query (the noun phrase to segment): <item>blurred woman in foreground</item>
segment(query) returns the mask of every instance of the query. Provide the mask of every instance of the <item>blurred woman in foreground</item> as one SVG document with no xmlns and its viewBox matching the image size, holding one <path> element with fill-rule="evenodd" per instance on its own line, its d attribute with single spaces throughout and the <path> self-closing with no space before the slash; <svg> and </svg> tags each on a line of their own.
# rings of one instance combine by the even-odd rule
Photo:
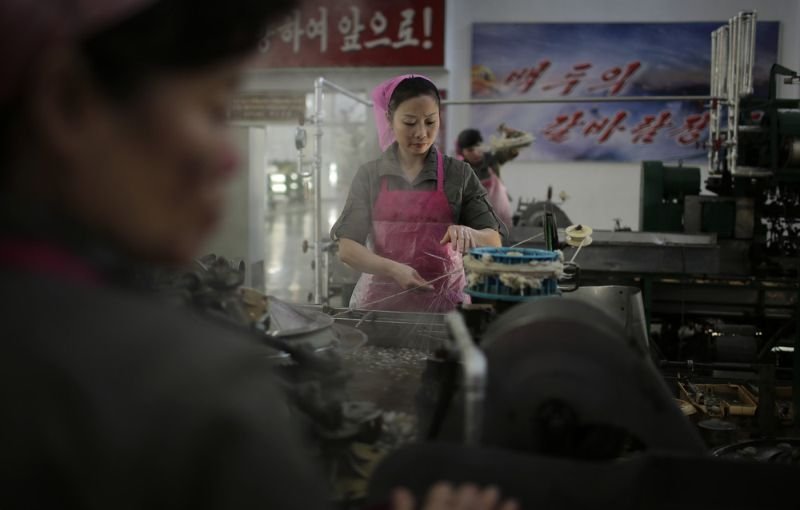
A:
<svg viewBox="0 0 800 510">
<path fill-rule="evenodd" d="M 258 344 L 225 326 L 185 311 L 165 307 L 127 286 L 127 274 L 139 264 L 174 265 L 191 261 L 221 217 L 225 185 L 237 166 L 234 148 L 226 136 L 226 107 L 249 57 L 266 25 L 290 9 L 290 1 L 238 0 L 199 2 L 192 0 L 3 0 L 0 4 L 0 57 L 4 75 L 0 85 L 0 400 L 4 413 L 0 430 L 0 508 L 242 508 L 313 509 L 328 506 L 323 482 L 309 463 Z"/>
</svg>

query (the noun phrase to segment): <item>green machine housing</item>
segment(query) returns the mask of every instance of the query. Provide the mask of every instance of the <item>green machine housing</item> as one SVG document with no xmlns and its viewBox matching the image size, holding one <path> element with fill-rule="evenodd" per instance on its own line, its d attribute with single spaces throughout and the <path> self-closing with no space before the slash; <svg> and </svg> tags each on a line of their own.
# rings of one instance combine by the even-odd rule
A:
<svg viewBox="0 0 800 510">
<path fill-rule="evenodd" d="M 643 161 L 641 172 L 641 192 L 640 227 L 641 231 L 664 232 L 684 232 L 684 202 L 686 196 L 700 194 L 700 169 L 696 167 L 666 166 L 661 161 Z"/>
</svg>

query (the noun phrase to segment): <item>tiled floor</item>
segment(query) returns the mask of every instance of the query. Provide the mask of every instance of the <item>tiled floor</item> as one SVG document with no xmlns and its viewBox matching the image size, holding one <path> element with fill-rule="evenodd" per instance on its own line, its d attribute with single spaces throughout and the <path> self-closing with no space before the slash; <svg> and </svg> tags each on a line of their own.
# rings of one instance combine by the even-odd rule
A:
<svg viewBox="0 0 800 510">
<path fill-rule="evenodd" d="M 267 294 L 291 302 L 306 303 L 310 294 L 314 291 L 313 252 L 311 248 L 303 254 L 303 241 L 307 240 L 310 244 L 313 240 L 313 206 L 312 202 L 300 203 L 291 203 L 284 201 L 277 201 L 272 208 L 268 208 L 265 223 L 266 252 L 265 261 Z M 324 201 L 323 206 L 322 222 L 323 240 L 327 239 L 328 234 L 341 209 L 341 205 L 335 201 Z"/>
</svg>

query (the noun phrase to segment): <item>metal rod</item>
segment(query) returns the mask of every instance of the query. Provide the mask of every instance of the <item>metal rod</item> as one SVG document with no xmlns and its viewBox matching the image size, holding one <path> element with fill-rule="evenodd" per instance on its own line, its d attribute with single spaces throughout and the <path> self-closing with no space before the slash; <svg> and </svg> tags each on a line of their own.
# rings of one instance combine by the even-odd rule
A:
<svg viewBox="0 0 800 510">
<path fill-rule="evenodd" d="M 313 166 L 314 206 L 313 234 L 314 256 L 314 302 L 320 305 L 322 301 L 323 265 L 322 261 L 321 228 L 322 223 L 321 212 L 322 208 L 321 201 L 322 142 L 323 130 L 322 126 L 323 118 L 323 87 L 325 80 L 320 76 L 314 83 L 314 110 L 315 140 Z"/>
<path fill-rule="evenodd" d="M 481 439 L 483 424 L 483 411 L 488 365 L 485 355 L 474 343 L 461 314 L 456 311 L 446 314 L 445 319 L 455 343 L 463 368 L 463 383 L 465 398 L 464 413 L 465 411 L 464 438 L 467 445 L 478 445 Z"/>
<path fill-rule="evenodd" d="M 720 67 L 719 72 L 719 80 L 717 94 L 721 99 L 717 100 L 716 141 L 716 148 L 721 150 L 723 141 L 727 143 L 727 138 L 723 139 L 722 130 L 722 121 L 723 117 L 727 112 L 727 101 L 725 100 L 728 80 L 728 54 L 730 33 L 727 24 L 719 29 L 719 39 L 718 43 L 720 52 L 718 62 Z M 722 163 L 719 152 L 715 153 L 715 168 L 719 168 Z"/>
<path fill-rule="evenodd" d="M 673 96 L 613 96 L 591 97 L 555 98 L 531 99 L 488 99 L 452 100 L 443 100 L 441 105 L 503 104 L 551 104 L 574 103 L 626 102 L 646 102 L 669 101 L 709 101 L 715 98 L 712 96 L 703 96 L 675 95 Z"/>
<path fill-rule="evenodd" d="M 728 91 L 728 99 L 729 103 L 728 120 L 728 125 L 726 131 L 726 141 L 729 143 L 727 152 L 728 162 L 728 168 L 731 173 L 735 173 L 737 160 L 736 153 L 737 136 L 735 131 L 738 124 L 738 98 L 739 70 L 738 54 L 739 44 L 739 18 L 734 16 L 729 22 L 729 46 Z"/>
<path fill-rule="evenodd" d="M 718 34 L 716 30 L 711 33 L 711 55 L 710 78 L 710 87 L 709 91 L 712 96 L 717 95 L 717 82 L 718 76 L 717 77 L 718 54 L 717 56 L 718 49 L 717 44 Z"/>
<path fill-rule="evenodd" d="M 795 312 L 798 319 L 796 323 L 794 342 L 793 365 L 792 397 L 794 408 L 794 426 L 800 426 L 800 339 L 800 286 L 797 291 L 796 308 Z M 800 282 L 800 273 L 797 278 L 799 284 Z"/>
<path fill-rule="evenodd" d="M 712 96 L 717 96 L 718 78 L 718 48 L 717 43 L 718 35 L 718 31 L 714 30 L 711 35 L 711 53 L 710 76 L 710 87 L 709 91 Z M 712 100 L 710 111 L 709 134 L 708 166 L 710 172 L 714 172 L 715 166 L 714 161 L 716 152 L 713 148 L 716 137 L 716 131 L 715 127 L 716 119 L 716 101 Z"/>
<path fill-rule="evenodd" d="M 693 369 L 716 370 L 745 371 L 758 371 L 761 365 L 756 363 L 738 363 L 728 362 L 726 363 L 720 362 L 699 363 L 691 361 L 671 361 L 663 360 L 658 362 L 658 366 L 662 368 L 686 368 Z M 776 373 L 780 373 L 785 375 L 789 375 L 793 373 L 792 368 L 776 367 L 775 369 Z"/>
<path fill-rule="evenodd" d="M 340 86 L 321 77 L 317 80 L 321 80 L 323 85 L 333 90 L 354 100 L 355 101 L 370 107 L 374 106 L 373 105 L 372 101 L 367 100 L 348 90 Z"/>
<path fill-rule="evenodd" d="M 750 36 L 750 44 L 748 50 L 748 70 L 747 93 L 751 95 L 754 91 L 753 78 L 753 72 L 755 55 L 756 47 L 755 49 L 757 22 L 757 14 L 755 10 L 751 11 Z"/>
</svg>

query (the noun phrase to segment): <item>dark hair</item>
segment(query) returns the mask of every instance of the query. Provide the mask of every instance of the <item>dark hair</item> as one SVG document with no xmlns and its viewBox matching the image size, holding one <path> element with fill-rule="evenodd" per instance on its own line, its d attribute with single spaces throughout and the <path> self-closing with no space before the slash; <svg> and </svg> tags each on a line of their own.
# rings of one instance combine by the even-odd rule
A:
<svg viewBox="0 0 800 510">
<path fill-rule="evenodd" d="M 441 101 L 438 89 L 431 81 L 421 77 L 412 77 L 404 80 L 399 83 L 391 95 L 387 111 L 389 118 L 391 119 L 398 106 L 407 100 L 426 95 L 434 98 L 438 107 L 441 107 Z"/>
<path fill-rule="evenodd" d="M 236 0 L 214 1 L 179 0 L 158 0 L 153 5 L 109 28 L 85 38 L 80 45 L 82 51 L 98 81 L 112 96 L 124 98 L 150 79 L 163 73 L 182 72 L 197 70 L 234 57 L 243 56 L 254 50 L 266 31 L 266 25 L 285 13 L 296 4 L 295 0 Z"/>
<path fill-rule="evenodd" d="M 457 146 L 460 151 L 467 148 L 473 147 L 484 141 L 481 134 L 477 129 L 469 128 L 464 130 L 458 135 L 457 140 Z"/>
</svg>

